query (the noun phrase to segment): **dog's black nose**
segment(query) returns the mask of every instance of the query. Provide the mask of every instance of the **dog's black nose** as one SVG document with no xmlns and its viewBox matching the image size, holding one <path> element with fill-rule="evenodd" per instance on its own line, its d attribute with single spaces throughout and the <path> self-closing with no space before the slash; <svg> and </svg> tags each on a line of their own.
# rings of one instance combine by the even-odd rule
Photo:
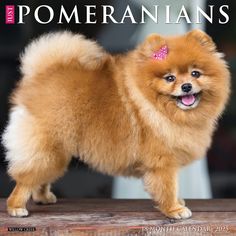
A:
<svg viewBox="0 0 236 236">
<path fill-rule="evenodd" d="M 187 92 L 186 93 L 191 91 L 192 89 L 192 84 L 190 83 L 186 83 L 181 86 L 183 87 L 181 87 L 183 92 Z"/>
</svg>

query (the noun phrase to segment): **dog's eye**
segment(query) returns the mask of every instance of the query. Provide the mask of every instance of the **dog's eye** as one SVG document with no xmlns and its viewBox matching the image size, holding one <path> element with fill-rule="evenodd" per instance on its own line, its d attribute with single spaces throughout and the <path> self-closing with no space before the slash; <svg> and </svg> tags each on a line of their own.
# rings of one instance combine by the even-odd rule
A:
<svg viewBox="0 0 236 236">
<path fill-rule="evenodd" d="M 163 78 L 168 82 L 174 82 L 176 78 L 174 75 L 168 75 Z"/>
<path fill-rule="evenodd" d="M 201 72 L 197 71 L 192 71 L 191 74 L 192 77 L 197 78 L 198 78 L 202 75 Z"/>
</svg>

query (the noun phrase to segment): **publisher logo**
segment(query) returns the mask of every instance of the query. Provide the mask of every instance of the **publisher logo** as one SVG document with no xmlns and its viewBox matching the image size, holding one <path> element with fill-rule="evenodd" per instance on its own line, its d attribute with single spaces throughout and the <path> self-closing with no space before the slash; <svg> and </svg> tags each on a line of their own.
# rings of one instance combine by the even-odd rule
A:
<svg viewBox="0 0 236 236">
<path fill-rule="evenodd" d="M 8 232 L 32 232 L 36 231 L 36 228 L 34 227 L 8 227 Z"/>
<path fill-rule="evenodd" d="M 5 22 L 7 24 L 15 24 L 15 6 L 13 5 L 6 5 L 5 8 L 6 12 L 4 13 L 6 14 L 5 17 L 6 15 Z"/>
</svg>

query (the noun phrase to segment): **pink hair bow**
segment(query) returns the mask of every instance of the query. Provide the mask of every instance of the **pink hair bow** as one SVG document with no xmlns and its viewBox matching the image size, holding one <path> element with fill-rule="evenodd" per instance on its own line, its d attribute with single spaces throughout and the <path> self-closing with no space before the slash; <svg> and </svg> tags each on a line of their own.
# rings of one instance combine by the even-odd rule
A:
<svg viewBox="0 0 236 236">
<path fill-rule="evenodd" d="M 162 61 L 162 60 L 166 59 L 168 52 L 168 47 L 165 45 L 161 47 L 158 51 L 154 52 L 152 57 L 153 59 Z"/>
</svg>

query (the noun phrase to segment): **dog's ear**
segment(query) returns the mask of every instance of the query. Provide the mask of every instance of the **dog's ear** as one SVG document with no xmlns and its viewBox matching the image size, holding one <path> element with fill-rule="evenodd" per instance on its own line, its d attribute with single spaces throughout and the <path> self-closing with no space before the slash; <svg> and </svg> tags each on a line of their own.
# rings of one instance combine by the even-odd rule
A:
<svg viewBox="0 0 236 236">
<path fill-rule="evenodd" d="M 166 43 L 165 39 L 161 36 L 157 34 L 150 34 L 139 47 L 139 50 L 140 54 L 148 58 L 152 58 L 155 53 L 156 52 L 157 52 L 166 45 Z"/>
<path fill-rule="evenodd" d="M 207 34 L 201 30 L 197 29 L 196 29 L 194 30 L 193 30 L 187 33 L 187 37 L 194 38 L 204 47 L 210 51 L 211 52 L 215 52 L 216 50 L 216 46 L 211 37 Z"/>
</svg>

